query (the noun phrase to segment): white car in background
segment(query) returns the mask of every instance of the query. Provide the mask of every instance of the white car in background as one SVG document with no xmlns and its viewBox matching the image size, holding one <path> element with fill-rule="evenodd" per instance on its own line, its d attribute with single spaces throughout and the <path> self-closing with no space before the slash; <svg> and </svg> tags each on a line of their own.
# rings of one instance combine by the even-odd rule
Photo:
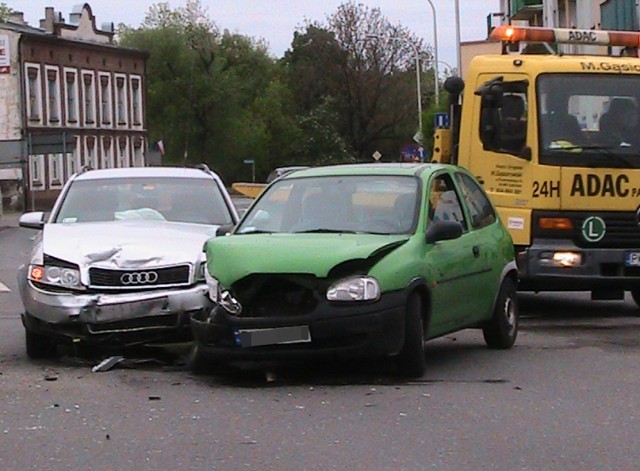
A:
<svg viewBox="0 0 640 471">
<path fill-rule="evenodd" d="M 20 226 L 39 229 L 29 261 L 18 269 L 18 283 L 24 310 L 22 319 L 26 334 L 26 348 L 29 358 L 55 357 L 58 344 L 65 342 L 90 345 L 123 346 L 160 341 L 176 341 L 189 337 L 189 319 L 194 312 L 211 309 L 204 274 L 205 255 L 202 250 L 204 242 L 217 234 L 219 228 L 230 227 L 238 221 L 238 213 L 220 177 L 203 166 L 198 168 L 157 167 L 86 170 L 71 177 L 65 185 L 49 216 L 42 212 L 25 213 L 20 219 Z"/>
</svg>

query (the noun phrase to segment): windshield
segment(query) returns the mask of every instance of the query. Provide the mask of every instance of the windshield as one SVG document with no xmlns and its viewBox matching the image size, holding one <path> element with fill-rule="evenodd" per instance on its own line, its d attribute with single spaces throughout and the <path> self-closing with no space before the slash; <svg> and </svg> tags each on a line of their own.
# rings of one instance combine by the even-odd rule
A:
<svg viewBox="0 0 640 471">
<path fill-rule="evenodd" d="M 140 219 L 214 225 L 232 224 L 232 217 L 220 190 L 214 181 L 205 179 L 161 177 L 153 178 L 117 178 L 75 181 L 71 185 L 54 220 L 58 223 L 96 222 L 120 220 Z"/>
<path fill-rule="evenodd" d="M 639 123 L 640 101 L 640 75 L 568 74 L 543 74 L 538 79 L 538 103 L 540 138 L 540 163 L 549 165 L 597 167 L 640 168 L 640 130 Z"/>
<path fill-rule="evenodd" d="M 305 233 L 319 232 L 397 234 L 413 233 L 416 220 L 418 187 L 418 179 L 414 177 L 392 176 L 326 176 L 328 177 L 296 178 L 282 180 L 269 187 L 247 214 L 237 229 L 237 234 L 262 233 Z"/>
</svg>

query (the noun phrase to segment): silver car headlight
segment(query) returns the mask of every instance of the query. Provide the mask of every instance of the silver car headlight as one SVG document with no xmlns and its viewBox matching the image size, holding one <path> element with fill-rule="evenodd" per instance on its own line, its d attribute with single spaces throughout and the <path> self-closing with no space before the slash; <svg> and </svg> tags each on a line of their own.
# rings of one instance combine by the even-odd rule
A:
<svg viewBox="0 0 640 471">
<path fill-rule="evenodd" d="M 46 284 L 71 289 L 84 289 L 84 287 L 80 281 L 80 274 L 79 269 L 46 264 L 44 265 L 29 265 L 28 276 L 27 274 L 28 279 L 34 282 Z"/>
<path fill-rule="evenodd" d="M 372 301 L 380 298 L 380 287 L 378 281 L 374 278 L 366 276 L 355 276 L 340 280 L 331 285 L 328 290 L 326 296 L 329 301 Z"/>
</svg>

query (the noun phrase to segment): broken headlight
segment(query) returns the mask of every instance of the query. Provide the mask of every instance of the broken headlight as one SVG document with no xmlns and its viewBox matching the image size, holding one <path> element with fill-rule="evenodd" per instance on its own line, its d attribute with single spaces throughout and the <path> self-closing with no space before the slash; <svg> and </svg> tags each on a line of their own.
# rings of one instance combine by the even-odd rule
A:
<svg viewBox="0 0 640 471">
<path fill-rule="evenodd" d="M 208 294 L 210 299 L 221 306 L 233 315 L 239 315 L 242 310 L 241 304 L 232 296 L 230 292 L 222 287 L 217 279 L 210 274 L 208 269 L 205 268 L 204 274 L 208 288 Z"/>
<path fill-rule="evenodd" d="M 380 295 L 380 289 L 379 284 L 375 278 L 364 276 L 353 276 L 355 277 L 346 278 L 338 281 L 329 287 L 326 297 L 330 301 L 370 301 L 379 299 Z"/>
<path fill-rule="evenodd" d="M 46 265 L 29 265 L 28 276 L 27 274 L 28 279 L 34 282 L 56 286 L 71 289 L 84 289 L 84 288 L 80 281 L 80 273 L 78 268 L 63 267 L 54 265 L 44 264 Z"/>
</svg>

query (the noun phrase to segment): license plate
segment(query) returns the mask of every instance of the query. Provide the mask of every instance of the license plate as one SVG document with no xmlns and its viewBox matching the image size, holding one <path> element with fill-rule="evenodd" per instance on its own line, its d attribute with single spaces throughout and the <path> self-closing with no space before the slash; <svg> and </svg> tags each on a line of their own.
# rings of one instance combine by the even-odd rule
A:
<svg viewBox="0 0 640 471">
<path fill-rule="evenodd" d="M 625 265 L 628 267 L 635 267 L 640 266 L 640 252 L 627 252 L 626 254 L 625 261 Z"/>
<path fill-rule="evenodd" d="M 311 342 L 310 331 L 308 326 L 292 326 L 288 327 L 263 329 L 238 329 L 234 332 L 236 344 L 242 347 L 255 347 L 259 346 L 281 344 L 304 343 Z"/>
</svg>

